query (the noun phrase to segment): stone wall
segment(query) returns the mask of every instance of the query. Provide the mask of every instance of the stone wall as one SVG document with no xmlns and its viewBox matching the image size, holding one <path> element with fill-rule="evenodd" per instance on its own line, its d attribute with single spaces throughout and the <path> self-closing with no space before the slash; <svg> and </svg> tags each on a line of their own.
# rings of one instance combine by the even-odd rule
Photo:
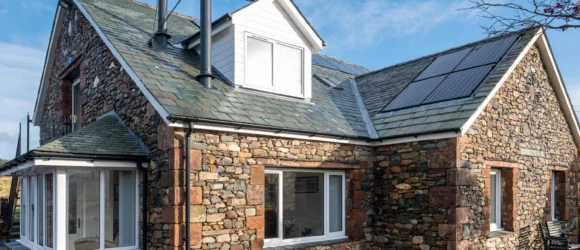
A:
<svg viewBox="0 0 580 250">
<path fill-rule="evenodd" d="M 556 198 L 560 219 L 568 221 L 576 234 L 577 204 L 577 169 L 573 167 L 577 158 L 577 149 L 543 65 L 537 47 L 532 47 L 513 73 L 484 110 L 464 137 L 460 138 L 461 165 L 470 169 L 473 185 L 460 186 L 460 197 L 462 206 L 471 207 L 468 222 L 464 223 L 461 238 L 473 249 L 481 249 L 492 244 L 494 249 L 514 249 L 508 244 L 499 244 L 497 239 L 487 239 L 489 233 L 489 172 L 491 168 L 500 168 L 503 174 L 502 181 L 504 201 L 502 208 L 502 224 L 505 230 L 515 231 L 514 240 L 520 228 L 530 225 L 532 232 L 532 248 L 540 248 L 541 238 L 538 225 L 542 218 L 551 219 L 549 202 L 550 186 L 552 170 L 568 179 L 557 185 L 557 192 L 563 193 Z M 513 201 L 505 200 L 506 196 L 513 196 Z"/>
<path fill-rule="evenodd" d="M 374 192 L 376 201 L 374 221 L 375 234 L 373 244 L 373 249 L 447 249 L 447 245 L 454 245 L 456 240 L 456 223 L 466 219 L 466 208 L 457 208 L 457 184 L 464 181 L 457 163 L 457 143 L 455 138 L 442 140 L 414 142 L 380 147 L 376 148 L 374 162 L 375 187 Z"/>
<path fill-rule="evenodd" d="M 82 13 L 73 4 L 73 8 L 65 13 L 64 28 L 60 34 L 55 34 L 59 39 L 56 45 L 55 59 L 50 77 L 46 103 L 40 126 L 41 145 L 63 136 L 71 128 L 66 126 L 62 120 L 70 115 L 70 106 L 66 106 L 66 102 L 70 102 L 71 77 L 80 76 L 81 101 L 82 109 L 80 120 L 82 125 L 86 125 L 101 116 L 112 111 L 116 113 L 150 150 L 152 161 L 149 170 L 149 193 L 153 195 L 163 190 L 159 190 L 159 169 L 167 168 L 168 156 L 165 151 L 157 149 L 157 127 L 164 123 L 135 84 L 124 71 Z M 164 245 L 153 232 L 164 230 L 162 224 L 148 224 L 151 248 L 160 248 Z M 161 212 L 160 207 L 156 207 L 156 200 L 150 199 L 149 218 Z M 68 24 L 73 23 L 72 34 L 68 33 Z M 169 230 L 165 229 L 167 235 Z"/>
<path fill-rule="evenodd" d="M 343 169 L 347 179 L 347 235 L 355 241 L 331 246 L 317 246 L 312 249 L 451 249 L 482 248 L 510 249 L 517 243 L 518 229 L 531 224 L 533 247 L 540 245 L 537 223 L 548 214 L 550 175 L 558 174 L 557 197 L 557 216 L 568 221 L 571 227 L 576 227 L 577 209 L 577 167 L 573 168 L 577 150 L 539 57 L 538 50 L 534 47 L 463 138 L 426 141 L 371 148 L 359 146 L 228 133 L 194 131 L 191 137 L 191 209 L 192 247 L 207 249 L 262 249 L 264 234 L 264 170 L 270 167 Z M 41 125 L 41 144 L 47 143 L 67 133 L 66 119 L 70 114 L 70 92 L 73 77 L 80 76 L 82 112 L 80 122 L 84 125 L 113 110 L 151 151 L 148 186 L 148 244 L 151 249 L 180 249 L 184 248 L 185 198 L 184 143 L 186 131 L 168 128 L 80 12 L 74 7 L 66 13 L 64 28 L 59 37 Z M 499 167 L 506 171 L 503 181 L 505 196 L 513 196 L 513 200 L 504 200 L 504 227 L 517 232 L 513 235 L 489 239 L 489 169 Z"/>
<path fill-rule="evenodd" d="M 229 133 L 220 133 L 205 131 L 194 131 L 191 135 L 191 174 L 191 227 L 193 231 L 191 244 L 194 249 L 262 249 L 264 241 L 264 170 L 270 167 L 285 168 L 320 168 L 344 170 L 346 174 L 347 212 L 347 234 L 351 239 L 372 239 L 372 231 L 368 225 L 369 214 L 372 213 L 371 190 L 374 177 L 368 162 L 371 156 L 371 149 L 360 146 L 277 138 Z M 159 139 L 159 146 L 170 154 L 170 162 L 167 169 L 163 169 L 158 176 L 161 184 L 160 191 L 152 199 L 159 202 L 156 207 L 161 206 L 161 214 L 151 217 L 149 224 L 164 225 L 153 234 L 165 239 L 166 246 L 179 247 L 184 246 L 183 235 L 185 216 L 185 166 L 184 157 L 186 131 L 170 129 L 160 126 Z M 352 250 L 353 244 L 348 243 L 336 247 L 344 247 Z M 165 234 L 164 228 L 169 228 L 169 234 Z M 329 249 L 322 246 L 315 249 Z M 360 242 L 353 245 L 360 247 Z"/>
</svg>

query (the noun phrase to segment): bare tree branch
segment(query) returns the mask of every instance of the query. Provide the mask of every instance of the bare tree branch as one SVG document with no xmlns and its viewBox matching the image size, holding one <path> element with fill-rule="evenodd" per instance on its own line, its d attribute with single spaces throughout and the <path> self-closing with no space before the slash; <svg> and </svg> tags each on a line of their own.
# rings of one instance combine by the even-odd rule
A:
<svg viewBox="0 0 580 250">
<path fill-rule="evenodd" d="M 460 10 L 469 11 L 476 11 L 479 16 L 489 20 L 489 24 L 482 27 L 487 34 L 492 35 L 500 35 L 512 31 L 537 26 L 542 26 L 547 29 L 560 30 L 564 31 L 568 29 L 573 29 L 580 28 L 580 0 L 526 0 L 528 1 L 517 0 L 523 4 L 513 2 L 505 3 L 493 3 L 486 0 L 468 0 L 474 5 Z"/>
</svg>

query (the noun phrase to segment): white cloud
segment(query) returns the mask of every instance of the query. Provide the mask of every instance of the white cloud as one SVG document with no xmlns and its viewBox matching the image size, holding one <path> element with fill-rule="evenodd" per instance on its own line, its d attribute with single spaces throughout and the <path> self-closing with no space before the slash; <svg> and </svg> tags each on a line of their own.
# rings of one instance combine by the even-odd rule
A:
<svg viewBox="0 0 580 250">
<path fill-rule="evenodd" d="M 0 117 L 3 117 L 0 121 L 0 158 L 13 158 L 17 141 L 20 119 L 25 116 L 27 112 L 33 112 L 45 56 L 45 51 L 12 43 L 6 43 L 0 42 Z"/>
<path fill-rule="evenodd" d="M 447 2 L 431 0 L 427 1 L 417 1 L 371 0 L 363 1 L 341 0 L 334 1 L 320 0 L 297 0 L 298 4 L 312 23 L 319 29 L 332 28 L 336 36 L 330 37 L 329 46 L 337 48 L 364 48 L 381 42 L 384 38 L 392 36 L 405 36 L 415 34 L 419 32 L 426 32 L 435 26 L 445 21 L 455 19 L 461 16 L 467 20 L 476 15 L 471 11 L 457 11 L 458 9 L 468 7 L 469 2 L 462 0 L 454 0 L 454 2 Z"/>
</svg>

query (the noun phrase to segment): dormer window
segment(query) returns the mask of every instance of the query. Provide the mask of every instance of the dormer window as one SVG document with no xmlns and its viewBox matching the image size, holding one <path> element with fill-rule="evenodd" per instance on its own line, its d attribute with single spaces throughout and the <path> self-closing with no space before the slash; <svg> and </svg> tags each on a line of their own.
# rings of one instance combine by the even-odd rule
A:
<svg viewBox="0 0 580 250">
<path fill-rule="evenodd" d="M 244 88 L 249 88 L 281 94 L 296 97 L 304 97 L 304 49 L 296 46 L 261 37 L 251 34 L 246 35 L 245 77 Z"/>
<path fill-rule="evenodd" d="M 252 2 L 247 6 L 235 12 L 226 14 L 212 23 L 211 58 L 212 65 L 227 82 L 238 90 L 262 94 L 301 99 L 307 101 L 312 98 L 312 54 L 322 50 L 324 42 L 300 12 L 291 0 L 261 0 Z M 186 49 L 193 49 L 200 53 L 201 32 L 198 32 L 181 43 Z"/>
</svg>

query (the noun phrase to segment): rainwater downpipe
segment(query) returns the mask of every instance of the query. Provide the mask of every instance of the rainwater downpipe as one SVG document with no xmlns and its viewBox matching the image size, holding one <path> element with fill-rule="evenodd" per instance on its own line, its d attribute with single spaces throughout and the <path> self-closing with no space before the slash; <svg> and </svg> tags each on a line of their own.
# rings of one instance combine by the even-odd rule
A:
<svg viewBox="0 0 580 250">
<path fill-rule="evenodd" d="M 137 168 L 141 171 L 143 180 L 142 187 L 142 197 L 143 209 L 142 214 L 143 212 L 142 231 L 142 248 L 140 249 L 147 250 L 148 218 L 148 169 L 143 167 L 141 162 L 137 162 Z"/>
<path fill-rule="evenodd" d="M 186 189 L 185 200 L 186 198 L 185 205 L 186 206 L 185 213 L 186 220 L 185 229 L 186 233 L 185 238 L 185 243 L 186 249 L 190 249 L 190 236 L 191 232 L 190 223 L 190 194 L 191 190 L 190 185 L 190 156 L 191 158 L 190 151 L 190 136 L 192 132 L 191 124 L 189 124 L 185 139 L 185 152 L 186 150 L 185 159 L 186 164 L 185 177 L 185 183 Z"/>
</svg>

